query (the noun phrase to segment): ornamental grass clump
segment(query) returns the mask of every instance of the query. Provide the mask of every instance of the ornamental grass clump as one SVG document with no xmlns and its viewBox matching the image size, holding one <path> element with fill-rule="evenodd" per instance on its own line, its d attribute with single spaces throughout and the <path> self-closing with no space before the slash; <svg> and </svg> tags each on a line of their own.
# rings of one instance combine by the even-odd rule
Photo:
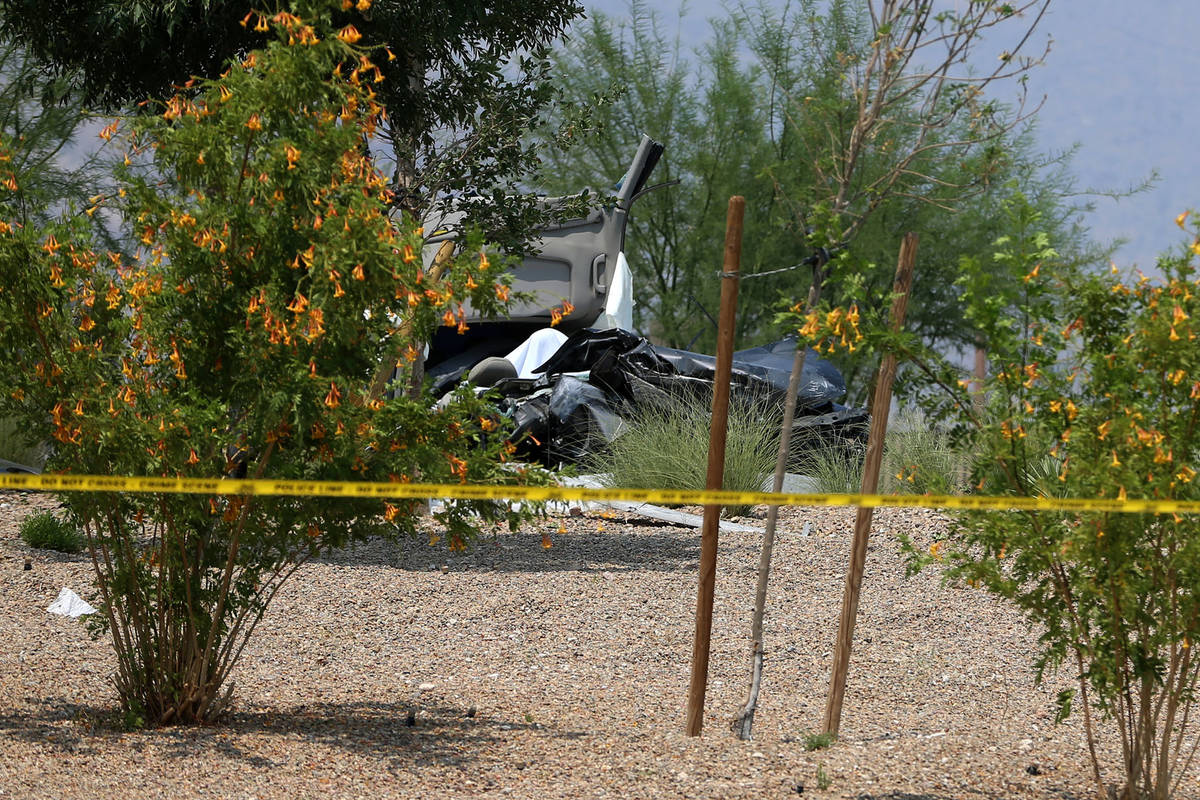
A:
<svg viewBox="0 0 1200 800">
<path fill-rule="evenodd" d="M 656 402 L 646 402 L 630 415 L 629 422 L 615 440 L 600 451 L 588 468 L 604 474 L 606 484 L 613 487 L 682 490 L 699 490 L 705 488 L 711 425 L 711 398 L 671 396 Z M 732 491 L 760 492 L 775 467 L 781 411 L 762 399 L 740 394 L 730 400 L 724 468 L 723 488 Z M 748 513 L 750 505 L 726 506 L 724 513 L 734 516 Z"/>
<path fill-rule="evenodd" d="M 981 460 L 975 474 L 984 493 L 1114 500 L 1200 501 L 1200 280 L 1200 225 L 1192 224 L 1193 238 L 1182 252 L 1159 260 L 1160 278 L 1081 275 L 1057 269 L 1053 251 L 1039 245 L 1010 260 L 1023 278 L 1030 313 L 992 346 L 994 375 L 987 387 L 990 421 L 975 419 Z M 1179 513 L 1145 514 L 1112 509 L 1071 512 L 965 512 L 955 519 L 956 546 L 933 555 L 946 560 L 950 578 L 981 586 L 1014 602 L 1041 633 L 1037 672 L 1062 667 L 1075 674 L 1077 687 L 1058 696 L 1059 719 L 1078 709 L 1083 714 L 1098 795 L 1132 800 L 1172 798 L 1195 763 L 1200 732 L 1195 717 L 1200 677 L 1200 515 Z M 1101 723 L 1114 726 L 1121 751 L 1106 754 L 1097 742 L 1096 727 Z M 957 400 L 961 409 L 971 409 L 975 401 L 964 391 Z M 1112 759 L 1121 765 L 1115 782 L 1105 772 Z M 1016 241 L 1001 243 L 1011 257 L 1019 251 Z"/>
<path fill-rule="evenodd" d="M 19 536 L 28 546 L 40 549 L 47 549 L 72 554 L 81 552 L 85 546 L 84 538 L 80 531 L 71 524 L 48 511 L 43 511 L 29 516 L 22 520 L 19 527 Z"/>
<path fill-rule="evenodd" d="M 954 445 L 948 433 L 915 413 L 901 412 L 886 436 L 881 466 L 879 491 L 884 494 L 961 494 L 968 488 L 965 484 L 971 460 L 970 455 Z M 811 480 L 815 491 L 829 493 L 856 493 L 861 490 L 864 448 L 845 445 L 816 448 L 802 452 L 793 461 L 791 467 Z"/>
<path fill-rule="evenodd" d="M 468 238 L 437 275 L 422 268 L 422 232 L 413 223 L 390 218 L 387 184 L 363 150 L 383 114 L 371 88 L 381 77 L 372 59 L 387 56 L 357 48 L 354 27 L 333 25 L 342 3 L 310 2 L 284 13 L 249 13 L 245 23 L 274 31 L 274 41 L 233 64 L 218 81 L 196 80 L 123 127 L 114 122 L 100 134 L 128 150 L 116 195 L 92 200 L 126 224 L 130 253 L 99 251 L 87 239 L 86 227 L 70 219 L 41 230 L 0 221 L 0 347 L 13 356 L 0 365 L 4 416 L 48 428 L 55 450 L 47 470 L 113 475 L 508 484 L 542 479 L 539 473 L 503 464 L 513 450 L 488 406 L 466 391 L 432 412 L 429 398 L 389 397 L 377 377 L 417 359 L 415 345 L 440 325 L 464 328 L 466 301 L 482 313 L 497 312 L 509 286 L 477 238 Z M 71 518 L 84 529 L 99 588 L 97 623 L 111 635 L 118 661 L 114 680 L 124 709 L 152 723 L 210 721 L 227 709 L 236 659 L 281 585 L 306 559 L 376 534 L 415 533 L 415 503 L 366 499 L 84 493 L 68 495 Z M 451 547 L 463 547 L 480 520 L 518 522 L 520 512 L 492 503 L 454 503 L 438 512 Z M 13 181 L 0 205 L 21 190 Z"/>
<path fill-rule="evenodd" d="M 909 410 L 900 414 L 886 434 L 881 472 L 881 491 L 890 494 L 962 494 L 968 490 L 967 481 L 971 459 L 970 454 L 955 446 L 949 434 L 935 422 Z"/>
</svg>

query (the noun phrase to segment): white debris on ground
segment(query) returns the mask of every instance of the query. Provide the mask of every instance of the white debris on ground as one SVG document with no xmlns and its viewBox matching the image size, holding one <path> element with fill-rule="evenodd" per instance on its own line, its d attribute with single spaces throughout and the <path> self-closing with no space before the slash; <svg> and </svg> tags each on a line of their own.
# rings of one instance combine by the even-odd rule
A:
<svg viewBox="0 0 1200 800">
<path fill-rule="evenodd" d="M 73 619 L 86 615 L 97 613 L 98 610 L 69 588 L 64 587 L 51 605 L 46 609 L 48 613 L 65 616 Z"/>
</svg>

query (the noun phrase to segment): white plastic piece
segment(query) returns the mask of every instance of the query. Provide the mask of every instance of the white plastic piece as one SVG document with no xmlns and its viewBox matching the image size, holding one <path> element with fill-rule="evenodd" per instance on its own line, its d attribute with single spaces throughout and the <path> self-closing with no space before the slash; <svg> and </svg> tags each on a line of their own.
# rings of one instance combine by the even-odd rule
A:
<svg viewBox="0 0 1200 800">
<path fill-rule="evenodd" d="M 604 312 L 593 327 L 599 330 L 616 328 L 633 332 L 633 308 L 634 304 L 633 293 L 632 273 L 623 252 L 619 252 L 617 258 L 613 278 L 607 294 Z"/>
<path fill-rule="evenodd" d="M 561 346 L 568 339 L 566 335 L 557 330 L 550 328 L 546 328 L 537 331 L 511 352 L 505 356 L 508 361 L 512 362 L 517 371 L 519 378 L 532 378 L 538 375 L 532 371 L 550 358 Z"/>
<path fill-rule="evenodd" d="M 561 503 L 553 502 L 546 504 L 551 513 L 567 513 L 572 505 L 586 511 L 605 508 L 637 514 L 646 517 L 685 527 L 700 528 L 703 524 L 704 517 L 648 503 L 627 502 L 615 501 L 576 501 Z M 607 488 L 606 475 L 561 476 L 561 482 L 566 486 L 575 486 L 587 488 Z M 722 519 L 719 523 L 719 530 L 723 532 L 763 533 L 763 529 Z"/>
<path fill-rule="evenodd" d="M 98 609 L 92 606 L 69 588 L 63 587 L 56 599 L 46 610 L 50 613 L 75 618 L 85 615 L 97 613 Z"/>
</svg>

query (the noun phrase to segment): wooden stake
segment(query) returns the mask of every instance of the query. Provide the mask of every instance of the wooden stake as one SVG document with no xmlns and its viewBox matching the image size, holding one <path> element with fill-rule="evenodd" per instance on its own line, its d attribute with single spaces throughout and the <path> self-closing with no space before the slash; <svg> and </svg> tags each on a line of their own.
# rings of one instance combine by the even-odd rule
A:
<svg viewBox="0 0 1200 800">
<path fill-rule="evenodd" d="M 740 195 L 729 198 L 720 309 L 706 489 L 722 489 L 723 477 L 732 361 L 745 201 Z M 704 508 L 696 612 L 696 625 L 687 711 L 686 731 L 689 736 L 699 736 L 702 729 L 709 657 L 719 527 L 720 505 L 711 505 Z"/>
<path fill-rule="evenodd" d="M 837 641 L 835 646 L 831 680 L 824 720 L 823 731 L 836 737 L 838 733 L 849 661 L 873 512 L 872 508 L 859 507 L 857 511 L 850 565 L 847 574 Z M 861 493 L 872 494 L 876 492 L 898 358 L 890 352 L 883 357 L 873 403 L 867 450 L 862 474 Z M 915 233 L 907 233 L 902 241 L 893 291 L 895 295 L 890 315 L 892 332 L 898 333 L 902 329 L 913 277 L 918 239 Z"/>
</svg>

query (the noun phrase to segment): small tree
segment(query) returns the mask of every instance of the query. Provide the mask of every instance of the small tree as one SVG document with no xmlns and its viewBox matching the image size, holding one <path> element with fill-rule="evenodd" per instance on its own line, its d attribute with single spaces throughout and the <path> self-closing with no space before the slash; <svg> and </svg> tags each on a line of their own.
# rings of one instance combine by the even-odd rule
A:
<svg viewBox="0 0 1200 800">
<path fill-rule="evenodd" d="M 333 13 L 337 26 L 351 25 L 363 36 L 362 45 L 379 48 L 375 66 L 386 80 L 372 87 L 386 111 L 369 144 L 393 174 L 396 188 L 391 201 L 395 208 L 421 218 L 434 202 L 457 200 L 496 242 L 518 250 L 528 242 L 531 226 L 552 216 L 517 184 L 537 173 L 544 144 L 532 142 L 526 134 L 540 123 L 555 94 L 547 69 L 547 48 L 584 9 L 573 0 L 458 0 L 449 4 L 419 0 L 342 0 Z M 244 24 L 249 2 L 235 0 L 0 0 L 0 25 L 43 63 L 48 72 L 69 82 L 90 107 L 116 111 L 128 109 L 149 97 L 163 97 L 194 76 L 214 79 L 229 62 L 273 37 L 268 25 Z M 269 7 L 287 8 L 289 3 L 270 3 Z"/>
<path fill-rule="evenodd" d="M 1071 153 L 1052 155 L 1037 152 L 1028 113 L 986 99 L 985 87 L 1031 63 L 1011 55 L 998 75 L 968 75 L 964 64 L 940 64 L 943 71 L 963 74 L 956 97 L 972 87 L 972 102 L 955 106 L 944 98 L 950 90 L 916 68 L 949 43 L 931 30 L 920 32 L 921 44 L 913 60 L 868 66 L 879 43 L 866 2 L 767 4 L 713 22 L 708 40 L 694 45 L 670 35 L 668 25 L 645 2 L 632 1 L 627 20 L 596 14 L 576 28 L 554 57 L 554 71 L 566 97 L 581 105 L 615 91 L 616 96 L 592 109 L 598 130 L 569 151 L 547 150 L 546 179 L 552 192 L 564 192 L 620 174 L 643 131 L 667 145 L 654 180 L 680 184 L 640 199 L 630 221 L 626 250 L 637 286 L 649 287 L 634 317 L 655 340 L 687 349 L 712 346 L 716 326 L 701 309 L 715 310 L 718 290 L 712 259 L 724 244 L 723 197 L 742 194 L 752 209 L 743 255 L 744 314 L 739 311 L 738 338 L 747 344 L 776 339 L 780 295 L 793 303 L 812 275 L 805 262 L 816 247 L 843 243 L 839 256 L 820 270 L 824 291 L 835 306 L 857 304 L 869 323 L 885 318 L 897 243 L 910 230 L 922 232 L 921 277 L 915 285 L 908 327 L 941 348 L 970 349 L 979 333 L 963 316 L 956 280 L 963 271 L 962 254 L 985 252 L 1001 231 L 1001 205 L 1015 190 L 1027 196 L 1065 256 L 1105 264 L 1102 254 L 1088 250 L 1079 224 L 1078 193 L 1067 170 Z M 833 355 L 847 382 L 850 404 L 866 403 L 878 354 L 869 346 Z M 1027 30 L 1037 13 L 1006 16 L 998 4 L 990 17 L 973 7 L 970 28 L 977 38 L 986 25 Z M 884 81 L 882 108 L 869 107 L 853 156 L 845 154 L 859 110 L 854 97 Z M 979 51 L 988 43 L 962 38 L 952 48 Z M 884 11 L 906 21 L 911 11 L 885 5 Z M 918 130 L 924 131 L 919 153 L 907 150 Z M 920 104 L 914 99 L 941 90 L 943 99 Z M 925 106 L 941 109 L 937 115 L 923 116 Z"/>
<path fill-rule="evenodd" d="M 945 291 L 958 274 L 959 254 L 987 245 L 998 234 L 987 225 L 996 194 L 1005 195 L 1004 182 L 1018 177 L 1031 197 L 1054 179 L 1049 170 L 1023 174 L 1030 146 L 1020 133 L 1037 109 L 1027 106 L 1023 78 L 1040 60 L 1026 53 L 1050 0 L 1024 0 L 1018 3 L 976 0 L 944 8 L 926 0 L 870 0 L 866 2 L 801 0 L 780 10 L 768 3 L 746 4 L 739 15 L 766 75 L 772 103 L 769 116 L 776 159 L 769 173 L 797 231 L 808 232 L 811 245 L 829 248 L 835 256 L 812 271 L 811 305 L 828 292 L 835 305 L 859 304 L 865 316 L 883 318 L 892 277 L 891 254 L 905 231 L 919 230 L 934 249 L 923 247 L 921 278 L 916 282 L 911 327 L 954 347 L 967 338 L 954 295 Z M 866 348 L 841 362 L 856 403 L 869 396 L 876 354 Z M 1014 102 L 1004 103 L 994 93 L 1007 84 L 1014 89 Z"/>
<path fill-rule="evenodd" d="M 810 0 L 802 0 L 794 14 L 760 5 L 742 15 L 754 32 L 753 44 L 781 99 L 774 112 L 781 163 L 776 173 L 780 187 L 799 215 L 822 227 L 838 242 L 850 241 L 871 216 L 894 197 L 910 197 L 951 210 L 964 198 L 979 193 L 1006 158 L 1006 138 L 1030 113 L 1021 102 L 1014 109 L 986 95 L 992 84 L 1021 77 L 1038 61 L 1022 53 L 1049 5 L 1049 0 L 1027 0 L 1017 3 L 974 0 L 946 9 L 924 0 L 870 0 L 866 19 L 851 3 L 835 0 L 824 10 Z M 997 49 L 995 65 L 973 73 L 968 62 L 978 60 L 988 32 L 1010 38 L 1007 49 Z M 816 55 L 801 56 L 797 42 L 806 42 Z"/>
<path fill-rule="evenodd" d="M 927 0 L 868 0 L 866 18 L 845 0 L 833 0 L 827 5 L 801 0 L 794 15 L 789 6 L 780 14 L 763 2 L 741 15 L 753 33 L 753 48 L 766 67 L 772 94 L 781 98 L 768 119 L 780 159 L 772 174 L 784 203 L 792 210 L 794 225 L 818 251 L 806 300 L 792 310 L 805 315 L 817 313 L 827 280 L 834 278 L 838 303 L 858 302 L 882 318 L 880 299 L 889 297 L 888 272 L 855 258 L 848 248 L 870 222 L 913 203 L 953 212 L 967 198 L 984 191 L 1006 159 L 1008 139 L 1025 117 L 1021 102 L 1013 113 L 984 94 L 995 81 L 1022 76 L 1036 61 L 1018 55 L 1038 24 L 1050 0 L 1028 0 L 1015 4 L 976 0 L 942 10 Z M 766 522 L 752 622 L 752 672 L 748 700 L 735 724 L 745 739 L 750 735 L 763 661 L 762 626 L 778 508 L 772 506 Z M 977 77 L 965 71 L 968 58 L 980 48 L 985 31 L 1015 29 L 1015 43 L 1000 55 L 999 66 Z M 783 484 L 795 398 L 807 353 L 801 348 L 794 358 L 773 488 L 778 492 Z M 860 348 L 858 362 L 861 366 L 871 349 Z"/>
<path fill-rule="evenodd" d="M 530 480 L 537 473 L 502 469 L 511 448 L 485 405 L 467 391 L 433 413 L 427 399 L 384 398 L 369 389 L 380 362 L 403 348 L 402 335 L 425 336 L 438 324 L 463 327 L 463 301 L 493 312 L 509 290 L 477 238 L 436 280 L 422 271 L 420 229 L 390 220 L 387 184 L 361 151 L 383 113 L 374 95 L 376 53 L 359 49 L 355 28 L 334 26 L 330 2 L 299 2 L 295 13 L 249 14 L 248 24 L 272 29 L 275 41 L 235 62 L 219 80 L 200 80 L 133 122 L 119 194 L 105 201 L 118 211 L 141 247 L 132 259 L 93 250 L 78 219 L 45 227 L 0 224 L 0 344 L 13 356 L 0 369 L 6 389 L 4 409 L 34 427 L 49 425 L 57 447 L 49 468 L 100 474 L 392 481 L 505 482 Z M 321 552 L 380 533 L 415 532 L 414 504 L 358 500 L 86 494 L 68 496 L 70 510 L 86 531 L 97 579 L 101 626 L 110 630 L 117 656 L 116 684 L 125 710 L 152 723 L 211 721 L 227 706 L 232 668 L 272 597 L 303 562 Z M 519 519 L 510 508 L 489 504 L 454 504 L 439 512 L 452 548 L 463 547 L 477 520 Z"/>
<path fill-rule="evenodd" d="M 979 488 L 992 493 L 1114 499 L 1199 500 L 1200 414 L 1200 355 L 1195 346 L 1200 307 L 1196 281 L 1200 226 L 1193 225 L 1196 235 L 1182 252 L 1160 259 L 1161 283 L 1142 277 L 1129 284 L 1114 276 L 1086 276 L 1060 269 L 1044 238 L 1033 232 L 998 243 L 1000 266 L 1021 277 L 1027 289 L 1018 306 L 1025 312 L 1003 325 L 987 293 L 968 294 L 980 322 L 990 321 L 996 374 L 988 383 L 988 417 L 975 417 L 975 404 L 962 387 L 954 387 L 956 408 L 975 428 L 982 458 L 975 475 Z M 949 562 L 948 578 L 970 581 L 1014 602 L 1042 633 L 1036 674 L 1065 665 L 1074 672 L 1079 688 L 1059 694 L 1058 719 L 1068 716 L 1077 697 L 1085 719 L 1098 797 L 1107 798 L 1094 732 L 1093 712 L 1115 724 L 1121 744 L 1119 798 L 1171 798 L 1196 755 L 1194 708 L 1200 676 L 1194 645 L 1200 635 L 1200 519 L 1191 514 L 969 512 L 956 519 L 949 553 L 933 552 Z"/>
</svg>

